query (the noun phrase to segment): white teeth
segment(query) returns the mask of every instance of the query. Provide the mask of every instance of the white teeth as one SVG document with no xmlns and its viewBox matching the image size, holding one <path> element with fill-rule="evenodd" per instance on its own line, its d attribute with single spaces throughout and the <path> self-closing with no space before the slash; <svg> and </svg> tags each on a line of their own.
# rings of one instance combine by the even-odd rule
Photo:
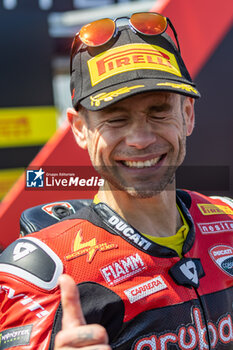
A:
<svg viewBox="0 0 233 350">
<path fill-rule="evenodd" d="M 150 160 L 147 160 L 143 162 L 144 161 L 123 161 L 124 164 L 129 167 L 134 168 L 132 167 L 137 168 L 139 168 L 150 167 L 158 163 L 158 162 L 161 158 L 162 157 L 157 157 Z"/>
</svg>

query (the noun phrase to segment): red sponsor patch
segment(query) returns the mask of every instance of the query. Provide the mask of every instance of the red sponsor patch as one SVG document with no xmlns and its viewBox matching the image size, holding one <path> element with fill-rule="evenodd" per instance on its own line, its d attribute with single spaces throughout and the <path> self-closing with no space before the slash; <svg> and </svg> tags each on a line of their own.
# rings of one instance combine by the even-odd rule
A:
<svg viewBox="0 0 233 350">
<path fill-rule="evenodd" d="M 229 246 L 225 245 L 219 245 L 215 246 L 209 250 L 209 254 L 211 258 L 220 269 L 225 273 L 231 276 L 233 276 L 233 248 Z"/>
<path fill-rule="evenodd" d="M 121 283 L 133 276 L 141 272 L 147 268 L 146 264 L 143 261 L 138 253 L 137 254 L 131 255 L 118 260 L 113 262 L 110 264 L 100 269 L 101 273 L 108 285 L 113 286 L 117 284 Z"/>
</svg>

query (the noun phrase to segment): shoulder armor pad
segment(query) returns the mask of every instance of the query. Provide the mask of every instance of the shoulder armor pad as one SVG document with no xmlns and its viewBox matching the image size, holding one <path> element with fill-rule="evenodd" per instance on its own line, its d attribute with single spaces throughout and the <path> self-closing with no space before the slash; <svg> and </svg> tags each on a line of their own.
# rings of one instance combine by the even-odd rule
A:
<svg viewBox="0 0 233 350">
<path fill-rule="evenodd" d="M 56 287 L 58 278 L 63 273 L 63 264 L 59 257 L 44 243 L 38 239 L 33 237 L 26 237 L 17 240 L 7 247 L 0 256 L 0 272 L 5 272 L 5 273 L 17 276 L 45 290 L 50 290 Z"/>
<path fill-rule="evenodd" d="M 70 215 L 75 213 L 84 207 L 91 205 L 91 200 L 74 200 L 60 201 L 44 204 L 29 208 L 23 211 L 20 218 L 20 231 L 21 237 L 40 230 L 44 228 L 52 225 L 58 222 L 63 219 L 68 219 Z"/>
</svg>

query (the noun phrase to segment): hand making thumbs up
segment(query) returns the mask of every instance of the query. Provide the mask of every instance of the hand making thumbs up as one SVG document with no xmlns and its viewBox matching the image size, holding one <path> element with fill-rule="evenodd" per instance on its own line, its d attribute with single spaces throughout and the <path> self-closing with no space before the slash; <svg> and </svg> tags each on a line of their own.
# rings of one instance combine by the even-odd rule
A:
<svg viewBox="0 0 233 350">
<path fill-rule="evenodd" d="M 84 350 L 111 350 L 111 348 L 108 344 L 108 336 L 105 328 L 97 324 L 93 324 L 87 325 L 82 311 L 78 290 L 78 289 L 73 279 L 68 275 L 63 274 L 60 278 L 59 281 L 61 292 L 61 299 L 63 311 L 62 324 L 62 329 L 56 336 L 55 341 L 55 345 L 54 350 L 67 350 L 77 348 L 81 348 Z"/>
</svg>

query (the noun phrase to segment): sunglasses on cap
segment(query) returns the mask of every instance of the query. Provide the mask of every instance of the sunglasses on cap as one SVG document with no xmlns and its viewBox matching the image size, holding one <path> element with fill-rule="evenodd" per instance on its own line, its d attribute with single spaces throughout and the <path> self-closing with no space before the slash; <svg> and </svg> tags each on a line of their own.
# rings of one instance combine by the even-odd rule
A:
<svg viewBox="0 0 233 350">
<path fill-rule="evenodd" d="M 180 53 L 180 46 L 178 40 L 177 34 L 174 27 L 171 22 L 170 19 L 158 13 L 150 12 L 141 12 L 132 14 L 131 17 L 123 16 L 125 17 L 119 17 L 113 20 L 108 18 L 97 20 L 86 25 L 82 27 L 80 31 L 75 35 L 71 48 L 70 63 L 70 75 L 72 72 L 72 62 L 73 58 L 79 51 L 83 43 L 84 44 L 89 47 L 97 47 L 103 45 L 107 43 L 113 38 L 117 35 L 117 28 L 116 21 L 120 19 L 128 19 L 131 30 L 147 36 L 155 36 L 164 33 L 169 25 L 173 32 L 174 36 L 176 40 L 178 50 Z"/>
</svg>

